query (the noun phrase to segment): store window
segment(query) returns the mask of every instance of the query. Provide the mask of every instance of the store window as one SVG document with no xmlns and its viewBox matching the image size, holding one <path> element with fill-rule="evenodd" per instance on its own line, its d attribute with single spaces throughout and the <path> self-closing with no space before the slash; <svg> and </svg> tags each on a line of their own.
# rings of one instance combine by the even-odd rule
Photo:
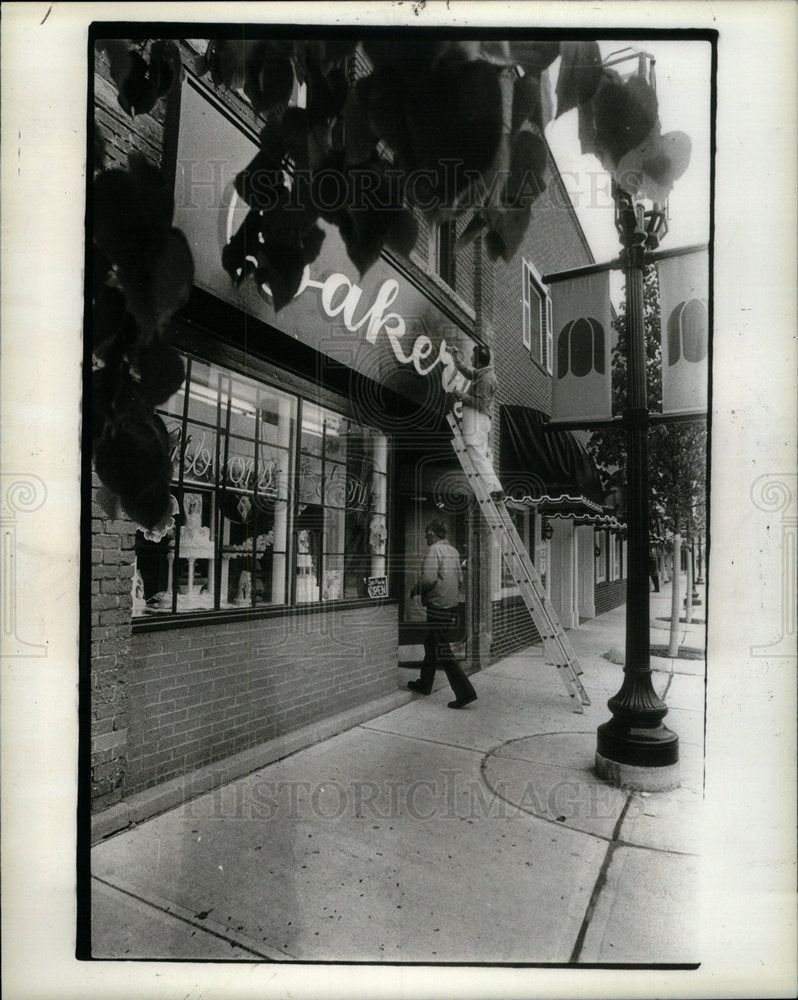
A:
<svg viewBox="0 0 798 1000">
<path fill-rule="evenodd" d="M 623 543 L 620 534 L 615 533 L 610 536 L 611 540 L 611 580 L 619 580 L 623 578 L 622 563 L 623 565 L 622 554 Z"/>
<path fill-rule="evenodd" d="M 498 542 L 494 539 L 493 552 L 493 568 L 494 572 L 492 589 L 494 601 L 519 596 L 520 591 L 516 583 L 512 572 L 501 552 Z M 523 548 L 533 563 L 537 561 L 535 557 L 535 542 L 534 515 L 527 509 L 518 509 L 508 508 L 508 514 L 515 527 Z"/>
<path fill-rule="evenodd" d="M 552 369 L 552 349 L 553 333 L 551 313 L 551 302 L 542 283 L 540 276 L 528 260 L 524 260 L 522 269 L 523 281 L 523 320 L 522 331 L 523 345 L 528 349 L 533 360 L 551 373 Z"/>
<path fill-rule="evenodd" d="M 364 598 L 368 596 L 368 579 L 384 577 L 387 534 L 387 438 L 327 408 L 303 400 L 294 525 L 296 549 L 295 601 L 299 604 L 331 600 Z"/>
<path fill-rule="evenodd" d="M 595 534 L 595 583 L 605 582 L 607 578 L 608 546 L 608 533 L 605 531 L 597 531 Z"/>
<path fill-rule="evenodd" d="M 173 460 L 173 491 L 178 507 L 174 528 L 158 542 L 137 531 L 133 614 L 138 617 L 280 606 L 367 596 L 366 577 L 385 575 L 387 492 L 387 438 L 294 395 L 196 359 L 188 359 L 185 386 L 158 411 L 169 431 Z"/>
<path fill-rule="evenodd" d="M 436 268 L 437 272 L 450 288 L 455 289 L 456 285 L 456 243 L 457 237 L 456 222 L 453 220 L 440 223 L 437 227 L 437 241 Z"/>
</svg>

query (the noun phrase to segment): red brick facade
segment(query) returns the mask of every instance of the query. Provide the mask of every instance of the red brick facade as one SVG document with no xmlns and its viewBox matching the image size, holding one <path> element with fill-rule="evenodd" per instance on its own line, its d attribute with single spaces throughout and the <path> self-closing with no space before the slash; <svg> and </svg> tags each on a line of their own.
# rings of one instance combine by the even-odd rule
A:
<svg viewBox="0 0 798 1000">
<path fill-rule="evenodd" d="M 395 605 L 362 609 L 313 611 L 251 621 L 244 620 L 134 635 L 127 695 L 130 711 L 127 771 L 122 788 L 126 796 L 285 734 L 311 722 L 379 698 L 396 690 L 397 622 Z"/>
</svg>

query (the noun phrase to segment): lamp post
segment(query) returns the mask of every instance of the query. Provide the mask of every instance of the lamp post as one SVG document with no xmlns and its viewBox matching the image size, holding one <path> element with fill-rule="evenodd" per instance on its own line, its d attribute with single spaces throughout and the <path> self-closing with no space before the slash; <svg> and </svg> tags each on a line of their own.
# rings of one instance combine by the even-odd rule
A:
<svg viewBox="0 0 798 1000">
<path fill-rule="evenodd" d="M 656 207 L 648 212 L 618 185 L 614 185 L 615 219 L 622 247 L 622 261 L 626 284 L 626 316 L 628 339 L 627 375 L 627 482 L 628 550 L 626 631 L 624 678 L 620 691 L 607 702 L 613 718 L 598 727 L 595 766 L 599 776 L 625 787 L 651 791 L 678 787 L 678 736 L 662 724 L 668 708 L 653 689 L 650 662 L 648 437 L 649 421 L 646 379 L 646 353 L 644 315 L 644 271 L 646 250 L 654 250 L 667 229 L 665 213 Z"/>
</svg>

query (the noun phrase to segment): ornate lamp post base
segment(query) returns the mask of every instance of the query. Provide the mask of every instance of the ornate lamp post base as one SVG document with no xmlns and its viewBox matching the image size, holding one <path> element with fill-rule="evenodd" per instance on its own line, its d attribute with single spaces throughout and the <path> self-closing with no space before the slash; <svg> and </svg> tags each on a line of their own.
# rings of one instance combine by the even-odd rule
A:
<svg viewBox="0 0 798 1000">
<path fill-rule="evenodd" d="M 658 767 L 648 767 L 625 764 L 604 757 L 597 751 L 595 755 L 595 770 L 598 776 L 618 787 L 631 790 L 652 792 L 672 790 L 679 787 L 680 781 L 678 762 L 668 766 Z"/>
</svg>

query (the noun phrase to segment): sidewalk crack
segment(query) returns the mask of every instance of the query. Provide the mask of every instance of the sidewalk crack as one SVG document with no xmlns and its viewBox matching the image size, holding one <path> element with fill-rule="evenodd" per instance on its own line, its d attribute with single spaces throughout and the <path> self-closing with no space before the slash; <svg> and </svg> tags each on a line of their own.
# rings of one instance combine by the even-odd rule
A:
<svg viewBox="0 0 798 1000">
<path fill-rule="evenodd" d="M 622 844 L 619 838 L 621 829 L 633 797 L 630 793 L 617 821 L 600 870 L 584 915 L 569 961 L 571 963 L 577 963 L 581 954 L 589 927 L 599 898 L 607 882 L 607 875 L 615 850 Z"/>
</svg>

